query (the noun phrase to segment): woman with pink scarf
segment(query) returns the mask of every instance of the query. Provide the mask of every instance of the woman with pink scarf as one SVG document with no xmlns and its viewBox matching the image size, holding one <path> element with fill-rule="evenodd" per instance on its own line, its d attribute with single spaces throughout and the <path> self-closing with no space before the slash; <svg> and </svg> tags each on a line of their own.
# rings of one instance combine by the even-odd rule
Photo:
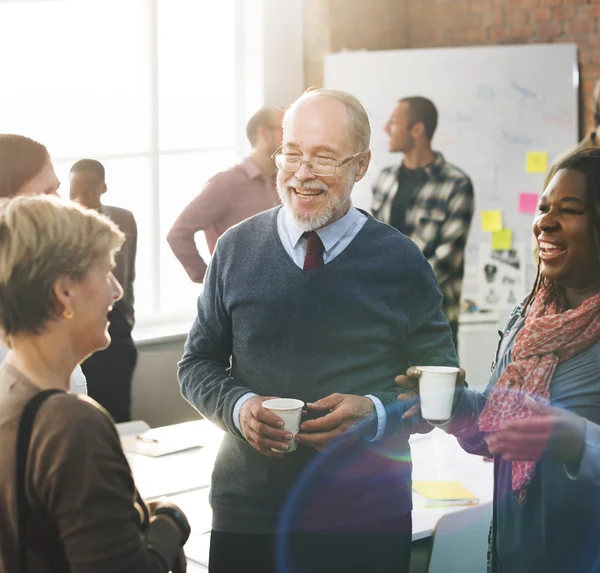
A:
<svg viewBox="0 0 600 573">
<path fill-rule="evenodd" d="M 494 573 L 588 573 L 600 571 L 600 476 L 600 290 L 600 149 L 586 149 L 574 153 L 562 161 L 540 200 L 533 227 L 539 250 L 538 273 L 532 292 L 512 314 L 502 334 L 490 383 L 483 395 L 463 386 L 464 371 L 458 385 L 453 416 L 443 429 L 456 436 L 465 451 L 494 458 L 494 506 L 490 542 L 490 570 Z M 396 380 L 400 386 L 413 391 L 418 387 L 418 372 L 412 369 Z M 412 407 L 404 417 L 416 416 L 417 408 Z M 415 393 L 409 392 L 399 398 L 404 400 Z"/>
</svg>

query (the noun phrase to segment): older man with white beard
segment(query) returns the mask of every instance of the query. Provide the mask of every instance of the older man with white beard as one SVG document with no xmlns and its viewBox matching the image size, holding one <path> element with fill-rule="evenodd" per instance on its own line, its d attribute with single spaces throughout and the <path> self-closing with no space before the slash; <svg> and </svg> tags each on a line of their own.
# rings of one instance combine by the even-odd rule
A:
<svg viewBox="0 0 600 573">
<path fill-rule="evenodd" d="M 198 303 L 198 312 L 178 368 L 182 394 L 200 413 L 226 431 L 212 477 L 211 498 L 213 521 L 209 569 L 213 573 L 247 571 L 378 573 L 408 571 L 411 539 L 411 498 L 409 434 L 427 429 L 418 418 L 404 421 L 396 405 L 395 375 L 413 364 L 457 364 L 450 329 L 441 309 L 442 299 L 431 268 L 417 247 L 401 233 L 351 206 L 350 195 L 354 184 L 364 176 L 370 162 L 370 126 L 364 107 L 349 93 L 319 89 L 302 95 L 284 114 L 283 146 L 275 155 L 278 172 L 277 186 L 284 205 L 253 217 L 224 233 L 217 246 Z M 261 405 L 268 397 L 297 398 L 307 403 L 308 414 L 296 439 L 298 450 L 287 453 L 289 438 L 280 418 Z"/>
</svg>

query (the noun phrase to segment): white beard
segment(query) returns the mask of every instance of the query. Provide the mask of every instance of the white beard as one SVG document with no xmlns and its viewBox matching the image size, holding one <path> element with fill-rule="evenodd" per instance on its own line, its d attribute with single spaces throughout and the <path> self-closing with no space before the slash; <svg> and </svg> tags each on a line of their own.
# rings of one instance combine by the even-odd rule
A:
<svg viewBox="0 0 600 573">
<path fill-rule="evenodd" d="M 302 183 L 294 176 L 283 184 L 277 181 L 277 190 L 283 204 L 292 215 L 298 227 L 304 231 L 311 231 L 319 229 L 331 223 L 336 213 L 339 212 L 349 199 L 354 183 L 354 173 L 348 173 L 347 187 L 343 197 L 338 196 L 330 192 L 330 186 L 319 180 L 307 181 Z M 316 214 L 307 216 L 294 211 L 291 200 L 291 194 L 295 192 L 291 188 L 297 188 L 299 187 L 304 189 L 321 190 L 326 194 L 326 202 L 320 211 Z"/>
</svg>

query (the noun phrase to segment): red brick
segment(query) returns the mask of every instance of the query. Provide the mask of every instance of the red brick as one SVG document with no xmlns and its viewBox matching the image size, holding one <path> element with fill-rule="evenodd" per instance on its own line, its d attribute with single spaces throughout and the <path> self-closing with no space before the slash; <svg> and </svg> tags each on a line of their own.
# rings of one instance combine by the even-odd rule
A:
<svg viewBox="0 0 600 573">
<path fill-rule="evenodd" d="M 508 25 L 515 26 L 522 26 L 528 24 L 528 12 L 525 10 L 521 10 L 516 8 L 510 9 L 507 7 L 505 18 Z"/>
<path fill-rule="evenodd" d="M 503 43 L 510 40 L 512 36 L 512 30 L 507 26 L 492 26 L 488 29 L 489 35 L 489 39 L 491 44 Z"/>
<path fill-rule="evenodd" d="M 486 26 L 502 25 L 505 24 L 505 15 L 504 10 L 497 10 L 485 16 L 484 17 L 484 21 Z"/>
<path fill-rule="evenodd" d="M 537 27 L 530 24 L 514 27 L 514 33 L 513 35 L 514 39 L 522 40 L 529 43 L 533 43 L 536 39 L 537 34 L 536 33 Z"/>
<path fill-rule="evenodd" d="M 588 63 L 593 64 L 600 64 L 600 47 L 595 49 L 588 50 L 584 53 L 587 55 L 587 59 Z M 582 55 L 582 62 L 584 61 L 583 58 L 583 52 Z"/>
<path fill-rule="evenodd" d="M 467 31 L 466 39 L 469 44 L 483 44 L 487 42 L 487 30 L 483 28 L 472 29 Z"/>
<path fill-rule="evenodd" d="M 452 3 L 454 4 L 454 9 L 457 13 L 462 14 L 466 14 L 471 12 L 472 11 L 471 6 L 468 1 L 464 0 L 460 0 L 462 1 Z"/>
<path fill-rule="evenodd" d="M 484 14 L 485 15 L 493 11 L 493 0 L 471 0 L 470 9 L 472 13 Z"/>
<path fill-rule="evenodd" d="M 559 6 L 562 4 L 563 0 L 541 0 L 541 6 Z"/>
<path fill-rule="evenodd" d="M 558 22 L 553 21 L 549 22 L 544 22 L 540 23 L 537 27 L 537 33 L 538 41 L 545 42 L 562 35 L 562 25 Z"/>
<path fill-rule="evenodd" d="M 540 4 L 540 0 L 505 0 L 505 4 L 507 9 L 513 10 L 518 8 L 521 9 L 537 8 Z"/>
<path fill-rule="evenodd" d="M 447 29 L 455 29 L 460 27 L 460 22 L 459 15 L 453 12 L 446 10 L 440 11 L 436 10 L 430 17 L 431 26 L 436 28 Z"/>
<path fill-rule="evenodd" d="M 559 21 L 568 21 L 574 19 L 576 12 L 576 8 L 572 6 L 560 6 L 552 9 L 552 15 L 554 20 Z"/>
<path fill-rule="evenodd" d="M 552 11 L 550 7 L 546 7 L 544 8 L 540 8 L 531 10 L 530 15 L 530 21 L 533 23 L 546 22 L 552 20 Z"/>
<path fill-rule="evenodd" d="M 409 32 L 412 39 L 422 39 L 433 35 L 433 30 L 425 25 L 413 25 L 409 27 Z"/>
<path fill-rule="evenodd" d="M 587 36 L 592 33 L 594 28 L 594 24 L 593 20 L 589 19 L 584 19 L 580 17 L 569 21 L 570 20 L 564 21 L 565 33 L 568 35 L 578 36 L 583 35 Z"/>
<path fill-rule="evenodd" d="M 600 19 L 600 6 L 595 6 L 587 5 L 585 6 L 581 6 L 576 8 L 576 13 L 579 18 L 590 19 Z"/>
<path fill-rule="evenodd" d="M 460 31 L 452 30 L 443 30 L 438 33 L 437 36 L 438 41 L 438 45 L 449 45 L 447 46 L 455 45 L 455 43 L 460 43 Z"/>
<path fill-rule="evenodd" d="M 482 15 L 476 14 L 468 14 L 461 17 L 460 22 L 464 27 L 473 28 L 479 28 L 483 27 L 483 19 Z"/>
<path fill-rule="evenodd" d="M 582 68 L 581 73 L 582 83 L 584 91 L 592 91 L 596 81 L 600 76 L 600 66 L 596 65 L 589 65 Z"/>
<path fill-rule="evenodd" d="M 597 47 L 595 46 L 600 46 L 600 34 L 592 34 L 586 38 L 585 41 L 585 45 L 590 46 Z"/>
</svg>

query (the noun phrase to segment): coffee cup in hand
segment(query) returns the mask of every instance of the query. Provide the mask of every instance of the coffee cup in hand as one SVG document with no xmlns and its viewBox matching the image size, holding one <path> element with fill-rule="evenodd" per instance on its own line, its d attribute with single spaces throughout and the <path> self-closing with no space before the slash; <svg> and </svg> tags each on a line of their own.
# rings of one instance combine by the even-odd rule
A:
<svg viewBox="0 0 600 573">
<path fill-rule="evenodd" d="M 459 368 L 455 367 L 433 366 L 416 366 L 421 373 L 419 381 L 419 391 L 422 417 L 433 424 L 440 424 L 448 420 L 451 416 L 455 393 L 456 382 Z"/>
<path fill-rule="evenodd" d="M 283 421 L 285 430 L 292 434 L 292 438 L 289 443 L 289 450 L 286 452 L 272 448 L 275 451 L 283 453 L 291 452 L 296 450 L 297 446 L 293 437 L 299 432 L 302 410 L 305 404 L 302 400 L 283 398 L 277 398 L 264 401 L 262 406 L 277 415 Z"/>
</svg>

